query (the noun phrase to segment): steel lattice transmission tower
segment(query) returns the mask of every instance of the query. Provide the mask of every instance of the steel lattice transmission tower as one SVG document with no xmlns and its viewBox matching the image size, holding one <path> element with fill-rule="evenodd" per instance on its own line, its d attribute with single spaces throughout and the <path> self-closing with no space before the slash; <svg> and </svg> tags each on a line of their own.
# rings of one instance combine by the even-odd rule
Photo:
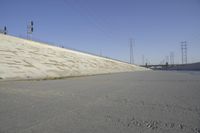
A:
<svg viewBox="0 0 200 133">
<path fill-rule="evenodd" d="M 182 64 L 187 64 L 187 43 L 188 42 L 185 41 L 181 42 L 181 50 L 182 60 Z"/>
</svg>

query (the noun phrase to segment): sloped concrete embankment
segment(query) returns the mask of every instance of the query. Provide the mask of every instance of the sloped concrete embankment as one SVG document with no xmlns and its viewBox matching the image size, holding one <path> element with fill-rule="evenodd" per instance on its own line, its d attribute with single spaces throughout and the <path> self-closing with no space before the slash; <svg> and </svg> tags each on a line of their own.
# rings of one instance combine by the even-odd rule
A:
<svg viewBox="0 0 200 133">
<path fill-rule="evenodd" d="M 65 77 L 76 76 L 90 75 L 99 74 L 119 72 L 146 70 L 144 68 L 126 63 L 118 61 L 96 56 L 67 49 L 57 47 L 28 40 L 17 38 L 12 36 L 4 35 L 0 35 L 0 79 L 49 79 Z"/>
</svg>

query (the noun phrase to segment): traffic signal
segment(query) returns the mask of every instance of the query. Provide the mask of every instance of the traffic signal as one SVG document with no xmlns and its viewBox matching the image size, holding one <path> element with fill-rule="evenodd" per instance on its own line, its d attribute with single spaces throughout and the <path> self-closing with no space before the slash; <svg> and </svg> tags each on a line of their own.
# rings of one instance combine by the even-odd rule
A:
<svg viewBox="0 0 200 133">
<path fill-rule="evenodd" d="M 31 32 L 33 32 L 33 24 L 34 24 L 32 20 L 31 23 L 31 30 L 30 28 Z"/>
<path fill-rule="evenodd" d="M 7 28 L 8 27 L 4 26 L 4 33 L 6 36 L 7 32 Z"/>
<path fill-rule="evenodd" d="M 33 26 L 33 21 L 31 21 L 31 26 Z"/>
</svg>

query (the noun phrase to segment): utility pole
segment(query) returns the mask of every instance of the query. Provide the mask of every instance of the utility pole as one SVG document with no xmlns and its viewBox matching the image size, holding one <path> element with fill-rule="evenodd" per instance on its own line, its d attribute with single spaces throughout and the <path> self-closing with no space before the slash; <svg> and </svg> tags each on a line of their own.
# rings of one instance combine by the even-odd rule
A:
<svg viewBox="0 0 200 133">
<path fill-rule="evenodd" d="M 142 65 L 146 64 L 143 62 L 145 62 L 145 58 L 143 54 L 142 57 Z"/>
<path fill-rule="evenodd" d="M 187 43 L 188 42 L 185 41 L 181 42 L 181 50 L 182 60 L 182 64 L 187 64 Z"/>
<path fill-rule="evenodd" d="M 166 61 L 165 63 L 169 63 L 169 56 L 167 56 L 165 57 Z"/>
<path fill-rule="evenodd" d="M 174 52 L 170 52 L 170 64 L 173 65 L 174 65 Z"/>
<path fill-rule="evenodd" d="M 130 64 L 134 64 L 134 60 L 133 51 L 133 39 L 130 39 Z"/>
</svg>

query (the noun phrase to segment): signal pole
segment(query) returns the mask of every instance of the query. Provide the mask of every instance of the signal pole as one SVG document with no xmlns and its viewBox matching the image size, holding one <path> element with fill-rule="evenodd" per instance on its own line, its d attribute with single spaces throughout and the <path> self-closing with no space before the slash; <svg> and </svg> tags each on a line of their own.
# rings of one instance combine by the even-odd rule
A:
<svg viewBox="0 0 200 133">
<path fill-rule="evenodd" d="M 34 24 L 32 20 L 27 26 L 27 39 L 31 39 L 31 36 L 33 32 L 33 27 L 34 29 L 33 24 Z"/>
<path fill-rule="evenodd" d="M 7 28 L 8 27 L 4 26 L 4 33 L 6 36 L 7 32 Z"/>
<path fill-rule="evenodd" d="M 130 42 L 130 64 L 134 64 L 134 60 L 133 51 L 133 39 L 131 37 Z"/>
<path fill-rule="evenodd" d="M 181 50 L 182 60 L 182 64 L 187 64 L 187 43 L 188 42 L 185 41 L 181 42 Z"/>
</svg>

